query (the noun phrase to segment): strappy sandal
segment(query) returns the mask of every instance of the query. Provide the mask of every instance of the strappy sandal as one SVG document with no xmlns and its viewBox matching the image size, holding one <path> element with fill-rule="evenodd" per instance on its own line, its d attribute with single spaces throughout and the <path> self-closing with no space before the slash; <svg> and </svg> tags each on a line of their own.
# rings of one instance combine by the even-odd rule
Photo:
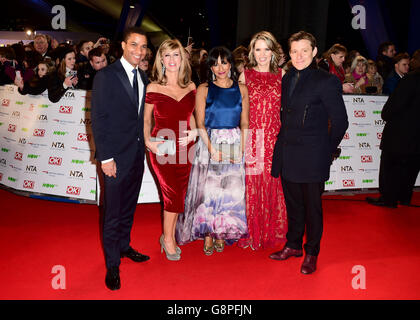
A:
<svg viewBox="0 0 420 320">
<path fill-rule="evenodd" d="M 214 241 L 213 244 L 211 246 L 207 246 L 206 244 L 206 240 L 204 238 L 204 245 L 203 250 L 205 254 L 205 255 L 209 256 L 213 254 L 214 250 Z"/>
<path fill-rule="evenodd" d="M 217 239 L 214 244 L 214 247 L 217 253 L 218 251 L 219 253 L 224 251 L 225 242 L 224 241 L 220 242 L 219 243 Z"/>
</svg>

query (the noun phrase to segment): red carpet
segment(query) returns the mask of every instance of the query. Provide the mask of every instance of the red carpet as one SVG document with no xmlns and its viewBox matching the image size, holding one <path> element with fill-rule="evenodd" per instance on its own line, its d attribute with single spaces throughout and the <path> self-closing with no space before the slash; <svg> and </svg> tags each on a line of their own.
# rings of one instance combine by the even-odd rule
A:
<svg viewBox="0 0 420 320">
<path fill-rule="evenodd" d="M 241 249 L 235 246 L 226 247 L 225 252 L 206 257 L 202 251 L 202 240 L 182 247 L 182 261 L 170 262 L 161 254 L 158 239 L 161 233 L 160 206 L 156 204 L 138 205 L 132 235 L 132 246 L 152 258 L 148 262 L 137 264 L 124 258 L 120 267 L 122 286 L 121 290 L 114 292 L 107 290 L 104 283 L 105 269 L 100 240 L 99 211 L 95 205 L 65 203 L 34 199 L 16 195 L 5 190 L 0 190 L 1 211 L 0 216 L 0 280 L 1 286 L 0 299 L 146 299 L 150 300 L 243 299 L 251 300 L 310 299 L 420 299 L 420 239 L 420 208 L 400 206 L 397 210 L 370 206 L 363 201 L 366 195 L 324 196 L 324 233 L 316 274 L 304 275 L 300 273 L 301 258 L 293 258 L 282 262 L 270 260 L 268 256 L 273 249 L 255 252 L 249 249 Z M 352 289 L 352 268 L 356 265 L 364 266 L 366 273 L 366 289 Z M 66 289 L 52 289 L 52 280 L 57 275 L 52 273 L 52 268 L 58 264 L 65 268 Z M 414 194 L 413 204 L 420 205 L 420 191 Z"/>
</svg>

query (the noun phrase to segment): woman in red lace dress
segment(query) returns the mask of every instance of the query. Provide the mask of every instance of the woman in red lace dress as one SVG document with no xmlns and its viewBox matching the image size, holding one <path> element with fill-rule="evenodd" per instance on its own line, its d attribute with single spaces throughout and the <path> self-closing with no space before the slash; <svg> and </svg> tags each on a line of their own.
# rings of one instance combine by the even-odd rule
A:
<svg viewBox="0 0 420 320">
<path fill-rule="evenodd" d="M 271 176 L 273 150 L 277 136 L 280 130 L 281 82 L 284 71 L 278 68 L 278 62 L 280 58 L 279 45 L 271 32 L 263 31 L 254 35 L 250 43 L 249 64 L 247 69 L 241 74 L 239 81 L 245 84 L 248 88 L 250 104 L 249 125 L 250 132 L 246 150 L 246 204 L 249 238 L 240 240 L 237 245 L 244 248 L 249 246 L 254 250 L 277 247 L 284 243 L 287 230 L 287 215 L 282 186 L 280 178 L 275 178 Z"/>
</svg>

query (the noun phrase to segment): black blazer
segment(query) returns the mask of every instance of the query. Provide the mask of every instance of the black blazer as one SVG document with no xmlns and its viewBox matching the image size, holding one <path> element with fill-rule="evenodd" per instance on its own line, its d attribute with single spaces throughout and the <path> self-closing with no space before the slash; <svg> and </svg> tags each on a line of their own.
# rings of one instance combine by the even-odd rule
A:
<svg viewBox="0 0 420 320">
<path fill-rule="evenodd" d="M 20 94 L 24 95 L 28 94 L 33 95 L 39 95 L 43 93 L 48 87 L 49 79 L 49 75 L 46 75 L 41 78 L 40 79 L 38 75 L 35 75 L 34 78 L 29 81 L 25 82 L 22 90 L 19 88 L 18 90 Z"/>
<path fill-rule="evenodd" d="M 403 77 L 399 82 L 395 90 L 388 99 L 383 108 L 381 115 L 382 119 L 386 121 L 381 140 L 380 149 L 385 151 L 406 154 L 420 154 L 420 127 L 419 123 L 420 115 L 420 69 L 410 73 Z"/>
<path fill-rule="evenodd" d="M 63 86 L 63 85 L 65 78 L 61 76 L 57 71 L 49 76 L 48 87 L 48 97 L 51 102 L 55 103 L 57 102 L 63 97 L 67 90 L 71 89 L 70 87 L 66 89 Z M 77 86 L 73 89 L 77 89 L 78 87 Z"/>
<path fill-rule="evenodd" d="M 299 72 L 293 67 L 282 79 L 281 117 L 282 124 L 279 132 L 274 150 L 272 166 L 272 175 L 277 178 L 280 174 L 288 181 L 300 183 L 322 182 L 328 180 L 330 167 L 332 160 L 332 155 L 341 141 L 348 126 L 347 114 L 342 96 L 342 85 L 336 76 L 311 66 Z M 291 97 L 289 97 L 291 79 L 295 73 L 299 73 L 299 79 Z M 329 119 L 331 124 L 330 131 L 328 127 Z"/>
<path fill-rule="evenodd" d="M 119 164 L 130 166 L 135 158 L 138 150 L 144 155 L 143 115 L 146 90 L 148 82 L 147 77 L 144 72 L 140 70 L 141 78 L 144 84 L 143 98 L 141 102 L 140 113 L 136 104 L 133 90 L 127 75 L 120 61 L 118 59 L 116 62 L 102 69 L 96 73 L 93 84 L 91 104 L 92 129 L 96 148 L 96 159 L 100 161 L 112 158 Z"/>
</svg>

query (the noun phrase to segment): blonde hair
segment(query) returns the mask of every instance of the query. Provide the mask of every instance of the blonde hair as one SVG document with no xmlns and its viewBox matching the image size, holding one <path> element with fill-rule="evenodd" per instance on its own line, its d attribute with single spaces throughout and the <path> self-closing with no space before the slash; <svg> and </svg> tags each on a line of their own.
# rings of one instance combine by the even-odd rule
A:
<svg viewBox="0 0 420 320">
<path fill-rule="evenodd" d="M 163 56 L 164 52 L 171 50 L 179 49 L 181 57 L 181 65 L 179 70 L 178 79 L 178 85 L 183 88 L 187 87 L 191 81 L 191 69 L 185 50 L 180 42 L 176 39 L 168 39 L 162 42 L 156 54 L 155 60 L 152 71 L 152 80 L 156 82 L 161 85 L 166 85 L 167 81 L 166 76 L 162 71 L 163 63 L 162 64 Z"/>
<path fill-rule="evenodd" d="M 361 56 L 356 56 L 358 57 L 355 57 L 351 65 L 350 72 L 353 72 L 359 62 L 362 62 L 366 67 L 366 71 L 367 73 L 368 65 L 368 61 L 365 57 Z"/>
<path fill-rule="evenodd" d="M 248 68 L 252 68 L 257 66 L 257 62 L 255 58 L 254 53 L 255 45 L 258 40 L 263 40 L 266 42 L 267 46 L 272 52 L 272 57 L 270 61 L 270 73 L 278 73 L 278 63 L 280 59 L 279 45 L 273 34 L 267 31 L 262 31 L 257 33 L 253 36 L 249 45 L 249 62 L 247 66 Z"/>
</svg>

